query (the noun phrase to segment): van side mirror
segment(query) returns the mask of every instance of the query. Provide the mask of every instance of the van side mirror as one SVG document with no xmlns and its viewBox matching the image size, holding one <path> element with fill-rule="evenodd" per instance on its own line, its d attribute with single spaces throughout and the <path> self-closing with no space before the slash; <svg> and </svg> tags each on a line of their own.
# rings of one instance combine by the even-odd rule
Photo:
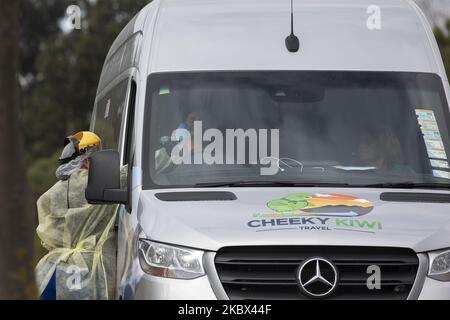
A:
<svg viewBox="0 0 450 320">
<path fill-rule="evenodd" d="M 120 184 L 120 157 L 119 152 L 112 150 L 104 150 L 96 153 L 90 158 L 88 184 L 85 193 L 86 198 L 89 204 L 127 204 L 128 197 L 128 193 L 126 190 L 122 190 Z"/>
</svg>

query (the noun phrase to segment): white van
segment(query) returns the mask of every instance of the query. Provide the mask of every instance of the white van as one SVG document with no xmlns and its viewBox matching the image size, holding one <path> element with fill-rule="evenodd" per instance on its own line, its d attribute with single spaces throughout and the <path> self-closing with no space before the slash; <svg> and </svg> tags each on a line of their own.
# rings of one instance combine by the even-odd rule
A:
<svg viewBox="0 0 450 320">
<path fill-rule="evenodd" d="M 92 204 L 119 203 L 117 299 L 450 299 L 450 144 L 449 85 L 433 32 L 419 8 L 410 0 L 295 0 L 293 8 L 293 32 L 291 36 L 291 4 L 289 0 L 155 0 L 142 10 L 119 35 L 108 54 L 100 80 L 91 128 L 102 137 L 104 150 L 92 159 L 86 196 Z M 128 189 L 120 189 L 119 171 L 128 164 Z"/>
</svg>

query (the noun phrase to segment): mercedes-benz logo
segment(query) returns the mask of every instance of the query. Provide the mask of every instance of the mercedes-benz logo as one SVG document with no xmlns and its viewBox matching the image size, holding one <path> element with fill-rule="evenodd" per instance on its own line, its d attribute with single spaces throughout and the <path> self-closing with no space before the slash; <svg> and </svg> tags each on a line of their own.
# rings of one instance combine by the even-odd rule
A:
<svg viewBox="0 0 450 320">
<path fill-rule="evenodd" d="M 315 257 L 306 260 L 300 265 L 297 276 L 301 292 L 311 298 L 327 298 L 336 290 L 339 280 L 338 270 L 332 262 L 325 258 Z"/>
</svg>

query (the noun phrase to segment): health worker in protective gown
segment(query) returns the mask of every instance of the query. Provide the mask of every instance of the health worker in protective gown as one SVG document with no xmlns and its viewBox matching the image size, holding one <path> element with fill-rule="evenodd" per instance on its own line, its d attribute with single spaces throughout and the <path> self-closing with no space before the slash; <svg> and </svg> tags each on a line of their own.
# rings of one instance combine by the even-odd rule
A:
<svg viewBox="0 0 450 320">
<path fill-rule="evenodd" d="M 39 223 L 37 233 L 43 245 L 49 252 L 39 263 L 36 268 L 36 274 L 41 299 L 54 300 L 105 300 L 114 298 L 115 284 L 116 252 L 115 226 L 117 206 L 113 205 L 88 205 L 85 195 L 88 178 L 89 159 L 93 154 L 101 149 L 101 139 L 95 134 L 91 132 L 80 132 L 65 139 L 65 147 L 59 160 L 60 165 L 55 174 L 59 181 L 37 201 Z"/>
</svg>

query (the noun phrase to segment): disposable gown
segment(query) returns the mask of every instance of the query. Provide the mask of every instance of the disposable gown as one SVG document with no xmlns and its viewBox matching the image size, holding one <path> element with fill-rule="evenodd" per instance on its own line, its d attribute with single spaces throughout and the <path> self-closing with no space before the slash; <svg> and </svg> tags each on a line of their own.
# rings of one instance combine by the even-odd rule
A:
<svg viewBox="0 0 450 320">
<path fill-rule="evenodd" d="M 88 170 L 78 169 L 65 181 L 59 181 L 38 200 L 37 205 L 39 221 L 37 233 L 43 245 L 49 252 L 39 263 L 36 268 L 36 276 L 40 292 L 44 291 L 54 273 L 56 272 L 56 300 L 103 300 L 114 299 L 116 275 L 116 235 L 115 230 L 117 205 L 90 205 L 85 198 L 85 190 L 88 179 Z"/>
</svg>

